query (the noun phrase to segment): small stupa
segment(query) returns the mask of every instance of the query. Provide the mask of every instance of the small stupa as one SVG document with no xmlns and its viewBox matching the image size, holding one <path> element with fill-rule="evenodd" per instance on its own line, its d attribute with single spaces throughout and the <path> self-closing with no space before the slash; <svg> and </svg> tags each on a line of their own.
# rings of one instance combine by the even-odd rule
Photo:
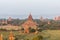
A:
<svg viewBox="0 0 60 40">
<path fill-rule="evenodd" d="M 9 35 L 9 40 L 14 40 L 14 36 L 12 30 Z"/>
<path fill-rule="evenodd" d="M 3 40 L 3 36 L 4 35 L 0 34 L 0 40 Z"/>
</svg>

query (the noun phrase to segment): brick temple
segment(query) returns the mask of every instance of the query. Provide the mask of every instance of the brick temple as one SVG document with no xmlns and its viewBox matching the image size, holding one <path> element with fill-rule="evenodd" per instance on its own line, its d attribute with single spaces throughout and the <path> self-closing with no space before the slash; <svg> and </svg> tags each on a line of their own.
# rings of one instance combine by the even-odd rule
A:
<svg viewBox="0 0 60 40">
<path fill-rule="evenodd" d="M 22 25 L 22 26 L 24 29 L 24 33 L 29 33 L 29 28 L 31 28 L 36 29 L 38 24 L 34 21 L 31 14 L 30 14 L 27 19 Z"/>
</svg>

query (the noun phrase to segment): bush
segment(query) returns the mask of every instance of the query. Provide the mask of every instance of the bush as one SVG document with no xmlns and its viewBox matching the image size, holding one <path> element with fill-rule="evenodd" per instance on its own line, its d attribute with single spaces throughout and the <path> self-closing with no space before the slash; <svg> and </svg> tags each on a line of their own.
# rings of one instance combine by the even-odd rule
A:
<svg viewBox="0 0 60 40">
<path fill-rule="evenodd" d="M 30 29 L 30 32 L 35 32 L 37 30 L 33 29 Z"/>
<path fill-rule="evenodd" d="M 42 32 L 43 30 L 44 29 L 39 29 L 36 31 Z"/>
<path fill-rule="evenodd" d="M 39 36 L 41 35 L 33 37 L 33 39 L 31 40 L 43 40 L 43 36 Z"/>
</svg>

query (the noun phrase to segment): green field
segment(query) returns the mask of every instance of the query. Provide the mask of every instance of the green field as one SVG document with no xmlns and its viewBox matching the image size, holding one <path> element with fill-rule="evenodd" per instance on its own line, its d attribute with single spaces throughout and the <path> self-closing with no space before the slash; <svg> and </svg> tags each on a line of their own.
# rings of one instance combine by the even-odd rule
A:
<svg viewBox="0 0 60 40">
<path fill-rule="evenodd" d="M 19 39 L 17 40 L 24 39 L 26 40 L 28 38 L 30 40 L 31 40 L 38 35 L 42 35 L 43 36 L 43 40 L 60 40 L 60 30 L 45 30 L 41 32 L 40 32 L 37 34 L 32 33 L 26 34 L 21 34 L 21 33 L 17 31 L 13 31 L 14 36 L 17 38 Z M 0 31 L 0 34 L 4 34 L 3 35 L 4 38 L 8 38 L 9 34 L 10 31 L 5 32 L 7 31 Z"/>
</svg>

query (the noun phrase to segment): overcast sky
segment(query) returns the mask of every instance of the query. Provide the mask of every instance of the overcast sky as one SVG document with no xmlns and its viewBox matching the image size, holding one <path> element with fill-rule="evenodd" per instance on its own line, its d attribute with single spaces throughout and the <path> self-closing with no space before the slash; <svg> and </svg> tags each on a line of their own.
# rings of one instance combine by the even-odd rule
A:
<svg viewBox="0 0 60 40">
<path fill-rule="evenodd" d="M 26 18 L 30 13 L 30 11 L 34 19 L 35 18 L 39 18 L 41 16 L 45 17 L 46 19 L 46 17 L 49 18 L 54 18 L 52 17 L 60 15 L 60 0 L 0 0 L 0 18 L 5 18 L 6 16 L 6 18 L 10 16 L 14 18 Z"/>
</svg>

